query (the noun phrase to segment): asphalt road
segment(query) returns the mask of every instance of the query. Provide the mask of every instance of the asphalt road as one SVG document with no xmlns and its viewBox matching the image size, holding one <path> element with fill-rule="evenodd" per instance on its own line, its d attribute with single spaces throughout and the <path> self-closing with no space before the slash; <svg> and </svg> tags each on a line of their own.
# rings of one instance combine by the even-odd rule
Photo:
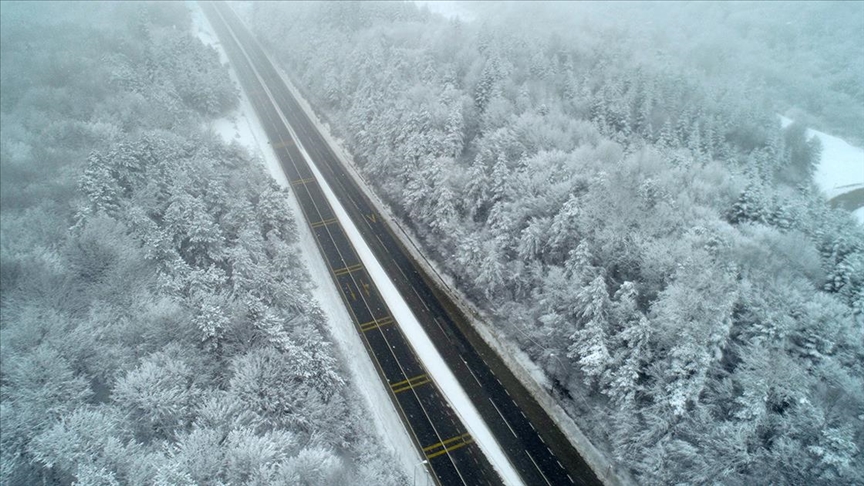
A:
<svg viewBox="0 0 864 486">
<path fill-rule="evenodd" d="M 305 220 L 312 230 L 319 248 L 357 328 L 385 384 L 390 387 L 391 395 L 418 448 L 425 457 L 436 481 L 444 485 L 500 484 L 501 480 L 472 439 L 466 428 L 453 413 L 448 403 L 431 379 L 427 371 L 412 350 L 354 249 L 317 182 L 244 55 L 233 40 L 218 12 L 206 5 L 204 9 L 215 28 L 262 123 L 302 209 Z"/>
<path fill-rule="evenodd" d="M 327 203 L 276 110 L 280 110 L 358 228 L 483 417 L 527 485 L 602 484 L 559 429 L 493 350 L 480 337 L 457 305 L 413 259 L 353 179 L 347 174 L 341 162 L 301 107 L 250 33 L 226 5 L 202 3 L 229 55 L 259 113 L 282 164 L 336 280 L 384 379 L 390 384 L 393 395 L 422 452 L 427 456 L 440 484 L 501 484 L 480 452 L 465 433 L 434 384 L 425 382 L 425 371 L 398 328 L 365 270 L 357 267 L 359 260 Z M 221 22 L 225 21 L 244 48 L 242 54 Z M 269 97 L 251 70 L 250 61 L 268 87 Z"/>
</svg>

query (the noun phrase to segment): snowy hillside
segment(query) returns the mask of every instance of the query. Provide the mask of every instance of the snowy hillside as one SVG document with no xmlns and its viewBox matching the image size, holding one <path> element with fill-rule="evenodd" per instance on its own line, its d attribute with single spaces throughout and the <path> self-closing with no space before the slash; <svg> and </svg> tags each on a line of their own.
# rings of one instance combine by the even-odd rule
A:
<svg viewBox="0 0 864 486">
<path fill-rule="evenodd" d="M 542 369 L 564 409 L 595 445 L 643 484 L 860 484 L 859 428 L 860 403 L 864 403 L 860 373 L 849 365 L 860 347 L 862 251 L 862 229 L 843 212 L 830 209 L 821 195 L 796 189 L 809 181 L 814 152 L 803 127 L 782 131 L 764 91 L 711 76 L 724 67 L 706 53 L 698 66 L 653 61 L 648 48 L 631 43 L 628 30 L 571 29 L 562 6 L 551 5 L 545 10 L 514 2 L 506 5 L 513 15 L 503 20 L 497 3 L 479 21 L 459 22 L 388 3 L 256 3 L 246 11 L 249 24 L 346 148 L 379 197 L 411 228 L 425 251 L 485 315 L 489 326 Z M 856 151 L 828 137 L 818 177 L 830 194 L 854 182 Z M 847 395 L 838 401 L 827 383 L 838 383 Z"/>
<path fill-rule="evenodd" d="M 828 199 L 832 199 L 840 195 L 857 189 L 864 188 L 864 149 L 854 146 L 839 138 L 816 130 L 807 129 L 807 137 L 819 137 L 823 148 L 820 163 L 814 175 L 814 180 L 823 191 Z M 864 225 L 864 208 L 858 208 L 854 213 L 859 221 Z M 784 129 L 794 121 L 786 117 L 780 116 L 781 122 Z"/>
</svg>

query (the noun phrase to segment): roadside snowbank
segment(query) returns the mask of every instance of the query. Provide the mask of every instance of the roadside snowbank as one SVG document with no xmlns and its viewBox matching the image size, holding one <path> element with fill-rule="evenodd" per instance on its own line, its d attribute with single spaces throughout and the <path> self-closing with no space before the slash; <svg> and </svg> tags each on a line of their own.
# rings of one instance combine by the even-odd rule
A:
<svg viewBox="0 0 864 486">
<path fill-rule="evenodd" d="M 414 259 L 422 265 L 428 273 L 436 278 L 441 288 L 445 289 L 462 309 L 466 316 L 470 317 L 475 328 L 490 347 L 496 351 L 519 380 L 529 391 L 552 419 L 563 431 L 573 445 L 604 483 L 610 486 L 627 486 L 637 484 L 626 471 L 618 468 L 587 438 L 576 423 L 549 392 L 551 388 L 546 375 L 517 345 L 491 328 L 489 317 L 470 302 L 465 295 L 458 291 L 450 275 L 442 271 L 436 263 L 427 259 L 416 242 L 419 238 L 403 225 L 390 209 L 374 192 L 354 163 L 353 158 L 342 140 L 332 135 L 328 124 L 321 121 L 311 106 L 281 68 L 277 66 L 277 70 L 305 112 L 340 158 L 351 175 L 380 213 L 384 216 L 394 233 L 409 251 Z"/>
<path fill-rule="evenodd" d="M 366 410 L 371 414 L 376 432 L 382 437 L 381 443 L 401 462 L 398 466 L 406 477 L 411 477 L 421 460 L 384 387 L 379 385 L 380 381 L 375 367 L 354 327 L 353 323 L 330 276 L 326 265 L 320 254 L 310 229 L 302 221 L 303 216 L 299 205 L 292 192 L 289 203 L 297 224 L 299 240 L 298 245 L 314 284 L 312 295 L 320 305 L 330 327 L 332 337 L 351 374 L 350 381 L 366 403 Z M 239 108 L 228 116 L 212 123 L 209 128 L 228 143 L 236 142 L 245 147 L 262 161 L 274 179 L 283 187 L 289 187 L 288 182 L 269 143 L 265 133 L 245 93 L 241 91 Z M 206 19 L 196 3 L 191 6 L 194 31 L 203 42 L 216 48 L 223 63 L 227 62 L 227 57 Z M 230 74 L 236 85 L 241 86 L 232 68 Z"/>
<path fill-rule="evenodd" d="M 823 191 L 829 200 L 853 190 L 864 187 L 864 149 L 852 145 L 841 139 L 819 131 L 807 129 L 807 137 L 818 137 L 823 147 L 820 163 L 814 175 L 814 181 Z M 864 208 L 859 208 L 853 212 L 860 223 L 864 225 Z M 780 115 L 781 123 L 784 128 L 794 122 L 790 119 Z"/>
<path fill-rule="evenodd" d="M 307 160 L 313 173 L 370 276 L 378 288 L 396 320 L 406 337 L 438 387 L 467 428 L 475 441 L 507 485 L 520 485 L 524 484 L 483 419 L 435 347 L 410 308 L 368 246 L 357 228 L 303 146 L 289 125 L 291 133 L 301 152 Z"/>
</svg>

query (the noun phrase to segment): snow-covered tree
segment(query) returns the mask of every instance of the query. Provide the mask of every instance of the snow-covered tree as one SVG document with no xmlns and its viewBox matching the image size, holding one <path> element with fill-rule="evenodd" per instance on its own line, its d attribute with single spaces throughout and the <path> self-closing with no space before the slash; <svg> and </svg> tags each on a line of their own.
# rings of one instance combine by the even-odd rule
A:
<svg viewBox="0 0 864 486">
<path fill-rule="evenodd" d="M 598 275 L 583 289 L 576 292 L 576 303 L 578 319 L 577 329 L 571 337 L 571 342 L 566 356 L 577 361 L 587 381 L 605 380 L 605 376 L 612 363 L 612 359 L 607 346 L 608 341 L 607 330 L 608 326 L 609 298 L 604 279 L 602 275 Z"/>
</svg>

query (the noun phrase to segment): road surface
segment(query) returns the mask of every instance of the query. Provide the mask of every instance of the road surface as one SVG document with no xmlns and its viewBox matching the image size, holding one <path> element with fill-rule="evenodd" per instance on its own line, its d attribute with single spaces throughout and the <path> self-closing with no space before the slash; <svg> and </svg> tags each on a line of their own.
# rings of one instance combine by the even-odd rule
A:
<svg viewBox="0 0 864 486">
<path fill-rule="evenodd" d="M 202 3 L 268 134 L 283 167 L 345 301 L 383 379 L 391 388 L 391 394 L 422 455 L 426 456 L 438 484 L 498 484 L 502 482 L 428 376 L 420 360 L 415 355 L 364 268 L 279 114 L 287 119 L 302 146 L 311 157 L 410 306 L 480 413 L 526 484 L 535 485 L 602 484 L 552 420 L 472 327 L 469 320 L 413 259 L 354 180 L 347 173 L 340 160 L 310 120 L 263 51 L 230 8 L 220 3 Z"/>
</svg>

